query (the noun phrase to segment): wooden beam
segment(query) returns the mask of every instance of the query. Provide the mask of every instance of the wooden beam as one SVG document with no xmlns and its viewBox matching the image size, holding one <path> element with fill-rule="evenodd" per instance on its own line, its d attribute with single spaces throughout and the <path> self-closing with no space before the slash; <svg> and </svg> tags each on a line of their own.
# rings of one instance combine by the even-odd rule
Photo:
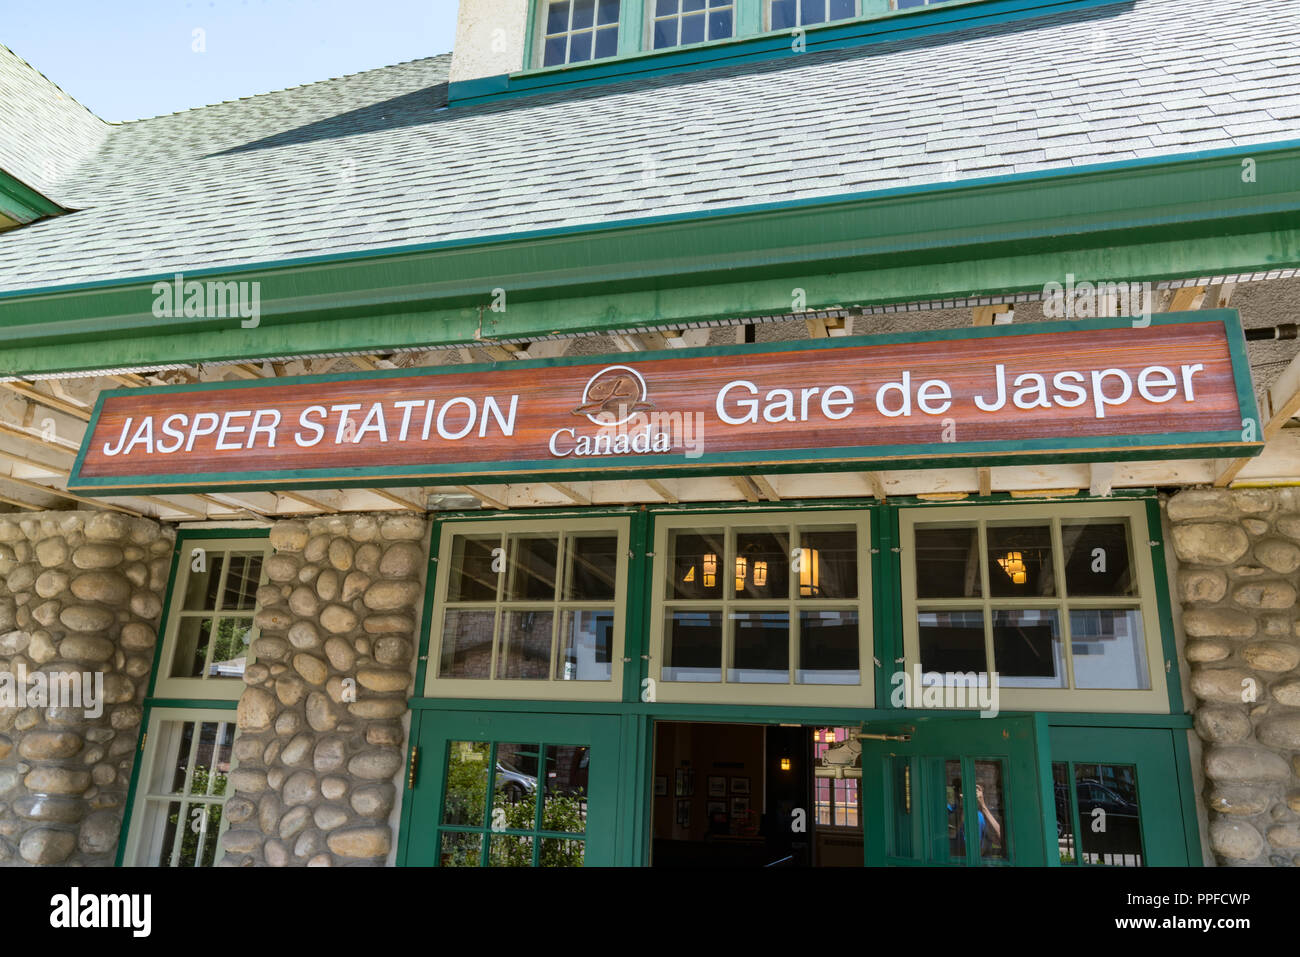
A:
<svg viewBox="0 0 1300 957">
<path fill-rule="evenodd" d="M 631 335 L 618 333 L 611 333 L 610 337 L 617 349 L 621 352 L 634 352 L 645 351 L 645 347 L 635 335 Z"/>
<path fill-rule="evenodd" d="M 575 503 L 581 505 L 592 505 L 591 499 L 571 488 L 566 484 L 551 482 L 550 486 Z"/>
<path fill-rule="evenodd" d="M 1079 495 L 1080 488 L 1062 488 L 1060 489 L 1040 489 L 1010 490 L 1010 497 L 1015 498 L 1034 498 L 1049 497 L 1053 498 L 1072 497 Z"/>
<path fill-rule="evenodd" d="M 102 500 L 88 498 L 57 488 L 10 475 L 0 475 L 0 481 L 6 481 L 19 486 L 54 496 L 92 505 L 104 509 L 117 511 L 136 516 L 144 517 L 144 513 Z"/>
<path fill-rule="evenodd" d="M 27 510 L 44 510 L 42 506 L 30 503 L 0 495 L 0 501 L 7 504 Z"/>
<path fill-rule="evenodd" d="M 778 502 L 782 499 L 769 480 L 764 476 L 755 474 L 747 477 L 757 488 L 766 499 L 773 502 Z"/>
<path fill-rule="evenodd" d="M 883 502 L 887 499 L 881 474 L 877 472 L 867 472 L 863 474 L 871 490 L 872 495 L 879 501 Z"/>
<path fill-rule="evenodd" d="M 978 467 L 977 472 L 979 496 L 987 496 L 991 495 L 991 468 L 987 467 Z"/>
<path fill-rule="evenodd" d="M 59 398 L 38 391 L 33 387 L 25 383 L 13 382 L 0 382 L 0 387 L 24 397 L 31 401 L 48 407 L 89 423 L 91 416 L 90 411 Z"/>
<path fill-rule="evenodd" d="M 387 490 L 375 488 L 366 490 L 372 494 L 398 505 L 408 510 L 423 513 L 425 508 L 388 491 Z"/>
<path fill-rule="evenodd" d="M 197 518 L 205 520 L 209 517 L 206 510 L 200 510 L 196 509 L 157 497 L 142 495 L 136 497 L 142 500 L 152 502 L 160 507 L 175 511 L 179 511 L 193 516 Z"/>
<path fill-rule="evenodd" d="M 749 502 L 757 502 L 759 499 L 759 493 L 755 484 L 747 476 L 729 476 L 730 480 L 737 490 L 741 492 L 742 496 Z"/>
<path fill-rule="evenodd" d="M 1115 470 L 1114 463 L 1095 462 L 1090 464 L 1090 482 L 1089 495 L 1095 497 L 1106 497 L 1111 496 Z"/>
<path fill-rule="evenodd" d="M 677 330 L 667 330 L 663 332 L 653 330 L 638 334 L 640 339 L 646 350 L 651 351 L 665 351 L 670 348 L 668 337 L 677 335 Z"/>
<path fill-rule="evenodd" d="M 827 338 L 829 334 L 825 320 L 820 317 L 814 316 L 805 320 L 806 327 L 810 338 Z"/>
<path fill-rule="evenodd" d="M 1176 289 L 1170 301 L 1168 312 L 1175 312 L 1195 310 L 1200 308 L 1205 298 L 1206 288 L 1198 285 Z"/>
<path fill-rule="evenodd" d="M 309 506 L 311 508 L 330 514 L 337 514 L 338 510 L 319 501 L 299 493 L 286 491 L 279 491 L 277 494 Z"/>
<path fill-rule="evenodd" d="M 645 479 L 644 482 L 649 487 L 666 502 L 670 504 L 678 504 L 679 500 L 677 496 L 671 493 L 660 481 L 652 479 Z"/>
<path fill-rule="evenodd" d="M 1266 392 L 1261 413 L 1265 420 L 1262 427 L 1262 432 L 1265 443 L 1275 438 L 1285 426 L 1300 410 L 1300 354 L 1297 354 L 1276 379 Z M 1215 487 L 1225 487 L 1231 483 L 1239 472 L 1251 461 L 1251 456 L 1229 460 L 1214 482 Z"/>
<path fill-rule="evenodd" d="M 244 499 L 228 493 L 215 493 L 211 494 L 196 494 L 195 497 L 215 504 L 220 507 L 237 511 L 241 510 L 249 512 L 260 517 L 272 517 L 274 513 L 256 506 Z"/>
<path fill-rule="evenodd" d="M 465 493 L 478 499 L 485 504 L 493 508 L 500 510 L 504 510 L 508 509 L 508 504 L 470 486 L 460 486 L 460 489 Z"/>
<path fill-rule="evenodd" d="M 1003 303 L 984 306 L 976 306 L 973 311 L 973 326 L 990 326 L 994 324 L 1002 324 L 1010 321 L 1010 317 L 1003 318 L 1004 314 L 1012 313 L 1012 307 L 1008 304 Z"/>
<path fill-rule="evenodd" d="M 62 454 L 75 456 L 77 451 L 80 447 L 80 443 L 72 443 L 70 439 L 68 444 L 50 442 L 44 439 L 39 433 L 33 434 L 4 422 L 0 422 L 0 435 L 8 435 L 18 439 L 36 444 Z"/>
<path fill-rule="evenodd" d="M 120 383 L 121 385 L 129 387 L 142 387 L 149 384 L 142 376 L 132 373 L 121 373 L 117 374 L 111 374 L 106 377 Z"/>
<path fill-rule="evenodd" d="M 937 492 L 933 493 L 917 493 L 916 499 L 927 501 L 957 501 L 965 499 L 969 497 L 969 493 L 965 492 Z"/>
</svg>

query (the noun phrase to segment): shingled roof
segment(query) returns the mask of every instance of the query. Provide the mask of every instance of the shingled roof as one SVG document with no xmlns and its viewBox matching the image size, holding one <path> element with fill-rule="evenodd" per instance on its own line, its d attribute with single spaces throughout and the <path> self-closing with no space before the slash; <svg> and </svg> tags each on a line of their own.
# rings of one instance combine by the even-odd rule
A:
<svg viewBox="0 0 1300 957">
<path fill-rule="evenodd" d="M 81 211 L 0 235 L 0 292 L 454 240 L 476 240 L 511 233 L 995 176 L 1294 139 L 1300 114 L 1300 21 L 1287 0 L 1138 0 L 946 35 L 838 50 L 447 109 L 447 55 L 176 114 L 107 127 L 87 114 L 62 126 L 65 135 L 37 141 L 25 167 L 36 166 L 57 139 L 74 172 L 54 183 L 59 200 Z M 5 138 L 0 168 L 16 148 Z"/>
</svg>

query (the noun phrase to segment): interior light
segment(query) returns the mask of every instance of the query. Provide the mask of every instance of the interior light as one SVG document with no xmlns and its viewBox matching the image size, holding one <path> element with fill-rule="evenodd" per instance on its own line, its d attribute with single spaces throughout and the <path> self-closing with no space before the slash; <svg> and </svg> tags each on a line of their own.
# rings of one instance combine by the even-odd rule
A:
<svg viewBox="0 0 1300 957">
<path fill-rule="evenodd" d="M 780 765 L 782 771 L 787 771 L 791 770 L 791 758 L 781 758 Z"/>
<path fill-rule="evenodd" d="M 1014 584 L 1021 585 L 1027 583 L 1027 567 L 1024 562 L 1022 553 L 1018 551 L 1009 551 L 1004 558 L 998 558 L 998 563 Z"/>
<path fill-rule="evenodd" d="M 683 578 L 683 582 L 694 582 L 695 578 L 695 566 L 691 566 L 689 570 Z"/>
<path fill-rule="evenodd" d="M 739 591 L 743 590 L 748 568 L 748 559 L 744 557 L 737 557 L 736 561 L 735 572 L 736 590 Z"/>
<path fill-rule="evenodd" d="M 814 597 L 820 595 L 820 584 L 819 553 L 816 549 L 808 548 L 802 548 L 800 555 L 801 564 L 800 571 L 800 596 L 805 597 Z"/>
<path fill-rule="evenodd" d="M 767 562 L 759 560 L 754 562 L 754 573 L 753 577 L 754 585 L 758 587 L 765 587 L 767 580 L 767 572 L 768 566 Z"/>
<path fill-rule="evenodd" d="M 717 557 L 715 553 L 705 553 L 702 558 L 701 569 L 702 567 L 703 588 L 708 589 L 715 587 L 716 581 Z"/>
</svg>

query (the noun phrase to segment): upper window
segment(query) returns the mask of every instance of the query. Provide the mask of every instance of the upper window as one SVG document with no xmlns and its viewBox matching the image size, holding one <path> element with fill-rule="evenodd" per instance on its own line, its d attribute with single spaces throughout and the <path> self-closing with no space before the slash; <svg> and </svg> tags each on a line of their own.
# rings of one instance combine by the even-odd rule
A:
<svg viewBox="0 0 1300 957">
<path fill-rule="evenodd" d="M 858 0 L 768 0 L 768 29 L 775 30 L 788 29 L 851 18 L 858 15 Z"/>
<path fill-rule="evenodd" d="M 621 0 L 546 0 L 541 4 L 542 42 L 542 66 L 552 66 L 586 61 L 615 55 L 617 51 Z"/>
<path fill-rule="evenodd" d="M 255 637 L 254 619 L 257 589 L 265 583 L 264 560 L 270 548 L 268 539 L 187 539 L 180 549 L 165 629 L 155 696 L 177 698 L 237 699 L 243 687 L 242 676 L 251 659 L 250 645 Z"/>
<path fill-rule="evenodd" d="M 735 29 L 737 0 L 646 0 L 651 12 L 652 45 L 654 49 L 662 49 L 709 40 L 728 39 L 734 35 Z"/>
<path fill-rule="evenodd" d="M 1143 502 L 1104 504 L 1065 504 L 1047 510 L 1035 505 L 908 509 L 899 514 L 902 544 L 905 657 L 909 670 L 918 665 L 924 674 L 975 675 L 983 686 L 993 673 L 1003 709 L 1168 711 L 1168 703 Z"/>
<path fill-rule="evenodd" d="M 860 559 L 869 547 L 868 519 L 864 512 L 774 513 L 720 516 L 685 515 L 659 518 L 656 522 L 654 610 L 651 661 L 658 699 L 666 701 L 752 701 L 872 706 L 869 562 Z"/>
<path fill-rule="evenodd" d="M 430 664 L 426 693 L 437 696 L 618 699 L 622 694 L 624 597 L 629 523 L 623 518 L 558 521 L 445 523 L 440 543 L 437 594 L 439 605 L 431 623 Z"/>
</svg>

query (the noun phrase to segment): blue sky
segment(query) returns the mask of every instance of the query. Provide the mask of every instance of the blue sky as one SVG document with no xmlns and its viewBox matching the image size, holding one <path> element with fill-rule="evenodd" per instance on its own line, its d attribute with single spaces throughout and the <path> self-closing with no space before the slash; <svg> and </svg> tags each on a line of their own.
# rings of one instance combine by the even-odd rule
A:
<svg viewBox="0 0 1300 957">
<path fill-rule="evenodd" d="M 124 121 L 178 111 L 451 51 L 454 35 L 457 0 L 0 0 L 0 41 L 105 120 Z"/>
</svg>

